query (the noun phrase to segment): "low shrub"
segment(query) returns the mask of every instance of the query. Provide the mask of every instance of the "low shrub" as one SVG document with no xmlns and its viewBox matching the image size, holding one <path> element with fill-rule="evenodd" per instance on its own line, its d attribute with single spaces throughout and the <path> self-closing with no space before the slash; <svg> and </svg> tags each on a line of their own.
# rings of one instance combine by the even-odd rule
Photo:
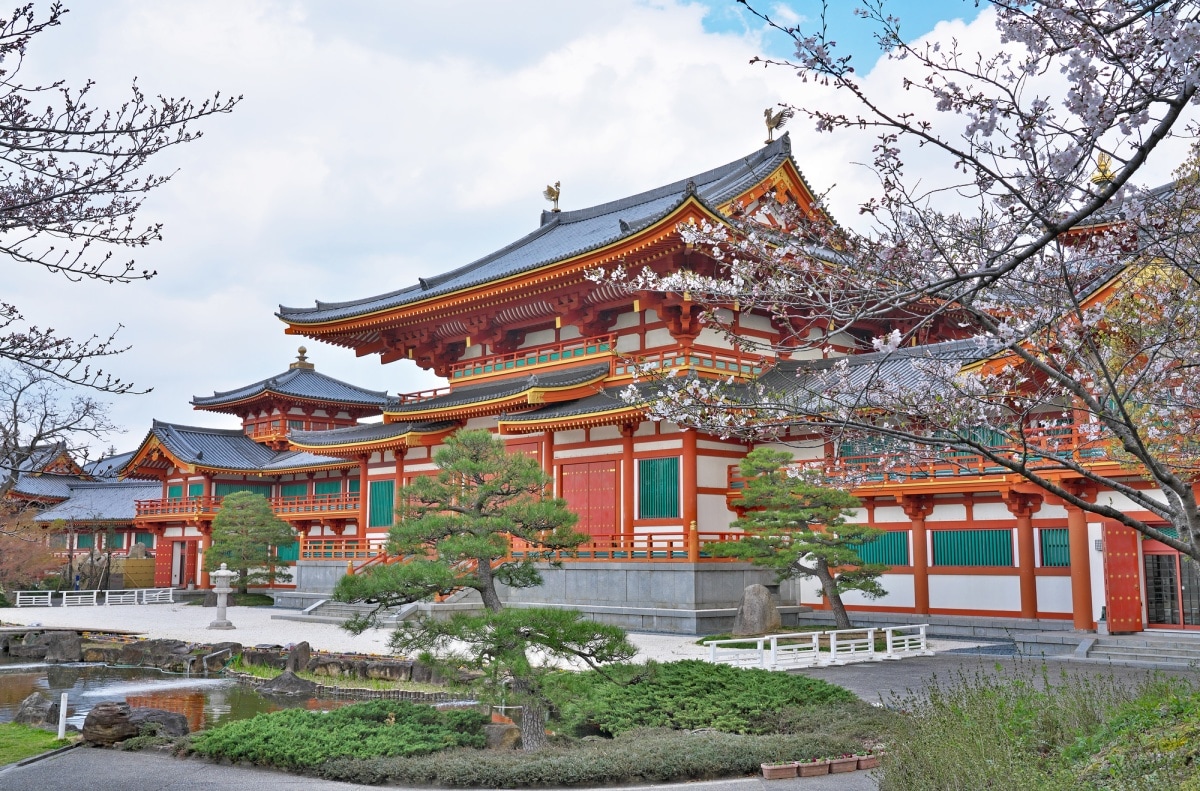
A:
<svg viewBox="0 0 1200 791">
<path fill-rule="evenodd" d="M 695 659 L 662 664 L 650 663 L 643 667 L 625 666 L 608 671 L 625 683 L 612 683 L 595 672 L 568 674 L 553 679 L 551 697 L 557 701 L 558 720 L 565 731 L 577 734 L 617 735 L 636 728 L 661 727 L 685 730 L 707 728 L 733 733 L 765 733 L 777 731 L 777 714 L 790 708 L 856 701 L 857 697 L 843 688 L 803 676 L 713 664 Z"/>
<path fill-rule="evenodd" d="M 191 740 L 190 749 L 205 756 L 299 770 L 310 770 L 334 759 L 420 755 L 459 746 L 483 747 L 485 740 L 482 729 L 489 717 L 473 709 L 439 711 L 431 707 L 399 701 L 375 701 L 347 706 L 328 712 L 318 712 L 296 709 L 258 715 L 251 719 L 232 722 L 198 734 Z"/>
<path fill-rule="evenodd" d="M 551 786 L 586 786 L 713 779 L 758 773 L 761 763 L 846 753 L 847 743 L 819 732 L 802 735 L 742 735 L 713 732 L 690 732 L 662 729 L 638 729 L 613 739 L 586 740 L 570 747 L 553 746 L 536 753 L 452 750 L 432 755 L 408 758 L 340 759 L 321 766 L 316 773 L 327 779 L 370 784 L 388 783 L 406 785 L 499 788 Z"/>
</svg>

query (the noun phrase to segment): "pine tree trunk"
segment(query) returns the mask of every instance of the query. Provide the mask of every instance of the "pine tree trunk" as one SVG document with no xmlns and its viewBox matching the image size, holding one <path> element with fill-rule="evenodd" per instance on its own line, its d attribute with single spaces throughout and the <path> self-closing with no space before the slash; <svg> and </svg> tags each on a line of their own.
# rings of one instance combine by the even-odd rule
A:
<svg viewBox="0 0 1200 791">
<path fill-rule="evenodd" d="M 546 734 L 547 711 L 543 703 L 528 698 L 523 705 L 520 726 L 523 750 L 529 752 L 541 750 L 549 744 Z"/>
<path fill-rule="evenodd" d="M 490 612 L 497 612 L 503 609 L 503 604 L 497 593 L 489 558 L 476 558 L 477 565 L 476 575 L 480 582 L 479 591 L 485 608 Z"/>
<path fill-rule="evenodd" d="M 838 629 L 852 629 L 853 625 L 850 619 L 836 587 L 836 582 L 825 561 L 818 559 L 814 571 L 821 584 L 824 596 L 829 603 Z"/>
</svg>

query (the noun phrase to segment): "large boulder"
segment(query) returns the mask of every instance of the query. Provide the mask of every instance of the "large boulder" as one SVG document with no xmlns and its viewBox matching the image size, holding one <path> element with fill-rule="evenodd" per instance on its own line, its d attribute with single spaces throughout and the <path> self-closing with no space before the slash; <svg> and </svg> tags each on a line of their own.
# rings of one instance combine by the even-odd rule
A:
<svg viewBox="0 0 1200 791">
<path fill-rule="evenodd" d="M 781 624 L 777 598 L 765 585 L 753 584 L 745 588 L 736 616 L 732 634 L 738 636 L 762 635 L 779 629 Z"/>
<path fill-rule="evenodd" d="M 82 661 L 82 640 L 77 632 L 58 632 L 47 635 L 46 648 L 44 659 L 47 663 L 69 663 Z"/>
<path fill-rule="evenodd" d="M 136 727 L 138 733 L 146 733 L 154 731 L 159 735 L 175 738 L 187 735 L 190 731 L 189 723 L 185 715 L 178 713 L 159 709 L 135 707 L 130 709 L 129 722 Z"/>
<path fill-rule="evenodd" d="M 108 746 L 140 734 L 139 727 L 131 721 L 131 708 L 127 703 L 103 702 L 98 704 L 90 711 L 85 719 L 82 731 L 83 740 L 88 743 L 100 746 Z"/>
<path fill-rule="evenodd" d="M 9 642 L 9 655 L 16 658 L 36 659 L 40 660 L 44 658 L 48 648 L 49 634 L 42 632 L 28 632 L 19 641 L 13 640 Z"/>
<path fill-rule="evenodd" d="M 20 703 L 13 721 L 17 723 L 37 727 L 50 724 L 57 724 L 59 706 L 57 701 L 53 701 L 43 693 L 35 691 Z"/>
<path fill-rule="evenodd" d="M 292 647 L 289 651 L 285 661 L 284 669 L 287 671 L 298 672 L 307 670 L 311 657 L 312 653 L 310 645 L 307 641 L 302 641 Z"/>
<path fill-rule="evenodd" d="M 483 726 L 487 749 L 494 750 L 513 750 L 520 744 L 521 738 L 520 728 L 511 723 L 490 723 Z"/>
<path fill-rule="evenodd" d="M 285 670 L 282 674 L 258 687 L 258 691 L 264 694 L 313 696 L 316 692 L 318 685 L 314 682 L 299 678 L 291 671 Z"/>
</svg>

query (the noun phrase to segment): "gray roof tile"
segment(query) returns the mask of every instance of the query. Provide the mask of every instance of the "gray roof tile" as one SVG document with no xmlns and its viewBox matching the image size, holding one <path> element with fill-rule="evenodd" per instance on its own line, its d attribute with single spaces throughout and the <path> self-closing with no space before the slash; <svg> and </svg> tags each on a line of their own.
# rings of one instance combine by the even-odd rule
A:
<svg viewBox="0 0 1200 791">
<path fill-rule="evenodd" d="M 277 452 L 251 439 L 240 430 L 215 429 L 171 424 L 155 420 L 150 432 L 182 462 L 208 467 L 234 470 L 261 471 L 334 464 L 345 465 L 346 460 L 298 451 Z"/>
<path fill-rule="evenodd" d="M 207 397 L 194 396 L 191 402 L 197 408 L 212 408 L 254 397 L 267 392 L 311 400 L 372 407 L 382 410 L 389 398 L 386 392 L 372 391 L 349 384 L 310 369 L 294 368 L 278 375 L 231 391 L 219 392 Z"/>
<path fill-rule="evenodd" d="M 555 388 L 575 386 L 598 380 L 607 376 L 610 369 L 609 362 L 600 364 L 559 370 L 512 379 L 456 387 L 449 393 L 422 401 L 407 403 L 396 403 L 388 408 L 388 414 L 398 414 L 456 407 L 495 399 L 511 397 L 539 387 Z"/>
<path fill-rule="evenodd" d="M 135 515 L 135 501 L 141 499 L 154 499 L 162 496 L 162 486 L 158 483 L 147 483 L 140 481 L 117 481 L 87 482 L 77 481 L 69 486 L 69 498 L 42 512 L 36 518 L 37 522 L 48 523 L 60 520 L 92 521 L 105 520 L 132 521 Z"/>
<path fill-rule="evenodd" d="M 373 423 L 344 428 L 320 431 L 291 431 L 288 438 L 297 444 L 308 446 L 326 446 L 348 444 L 379 442 L 406 434 L 412 431 L 420 431 L 425 432 L 443 430 L 455 424 L 449 422 L 400 422 L 396 423 Z"/>
<path fill-rule="evenodd" d="M 790 157 L 790 141 L 786 133 L 781 138 L 745 157 L 715 169 L 627 198 L 576 211 L 543 212 L 541 226 L 530 234 L 491 254 L 455 270 L 387 294 L 341 303 L 318 303 L 310 308 L 280 307 L 277 315 L 286 322 L 303 325 L 348 318 L 400 306 L 423 299 L 482 284 L 523 272 L 599 248 L 634 234 L 665 216 L 684 202 L 692 188 L 701 202 L 715 206 L 738 195 L 754 185 Z"/>
</svg>

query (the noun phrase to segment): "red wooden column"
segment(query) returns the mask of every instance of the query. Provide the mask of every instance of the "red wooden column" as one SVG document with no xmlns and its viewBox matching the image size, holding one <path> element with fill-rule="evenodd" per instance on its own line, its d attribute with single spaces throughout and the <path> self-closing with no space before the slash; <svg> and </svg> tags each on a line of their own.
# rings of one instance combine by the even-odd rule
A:
<svg viewBox="0 0 1200 791">
<path fill-rule="evenodd" d="M 683 432 L 682 469 L 682 501 L 681 506 L 683 523 L 685 531 L 694 522 L 698 522 L 698 502 L 697 487 L 698 483 L 697 432 L 693 429 L 688 429 Z"/>
<path fill-rule="evenodd" d="M 621 425 L 622 447 L 621 522 L 622 534 L 627 539 L 633 538 L 634 530 L 635 508 L 636 500 L 634 466 L 634 434 L 638 428 L 636 423 Z"/>
<path fill-rule="evenodd" d="M 1080 508 L 1067 504 L 1068 539 L 1074 629 L 1089 631 L 1094 630 L 1096 626 L 1093 616 L 1090 558 L 1090 549 L 1088 539 L 1088 529 L 1085 512 Z"/>
<path fill-rule="evenodd" d="M 928 497 L 900 495 L 898 499 L 906 514 L 911 521 L 912 547 L 912 562 L 914 581 L 914 610 L 916 614 L 929 614 L 928 562 L 926 518 L 933 510 L 932 501 Z"/>
<path fill-rule="evenodd" d="M 369 519 L 369 497 L 368 464 L 369 456 L 363 455 L 359 457 L 360 502 L 359 517 L 359 523 L 357 534 L 360 538 L 365 536 Z"/>
<path fill-rule="evenodd" d="M 395 476 L 396 480 L 394 494 L 394 509 L 398 509 L 399 505 L 403 500 L 404 496 L 402 492 L 404 471 L 405 467 L 405 459 L 407 448 L 399 448 L 394 451 L 395 461 Z M 393 515 L 393 524 L 397 521 L 398 517 Z"/>
<path fill-rule="evenodd" d="M 1016 517 L 1017 527 L 1017 560 L 1020 595 L 1020 616 L 1024 618 L 1035 619 L 1038 611 L 1035 569 L 1034 533 L 1032 523 L 1032 516 L 1040 507 L 1042 499 L 1036 496 L 1010 492 L 1003 498 L 1009 510 Z"/>
<path fill-rule="evenodd" d="M 551 481 L 551 486 L 553 490 L 555 486 L 554 461 L 554 430 L 548 429 L 543 433 L 542 461 L 543 471 Z M 554 496 L 561 496 L 561 491 L 552 491 Z"/>
</svg>

